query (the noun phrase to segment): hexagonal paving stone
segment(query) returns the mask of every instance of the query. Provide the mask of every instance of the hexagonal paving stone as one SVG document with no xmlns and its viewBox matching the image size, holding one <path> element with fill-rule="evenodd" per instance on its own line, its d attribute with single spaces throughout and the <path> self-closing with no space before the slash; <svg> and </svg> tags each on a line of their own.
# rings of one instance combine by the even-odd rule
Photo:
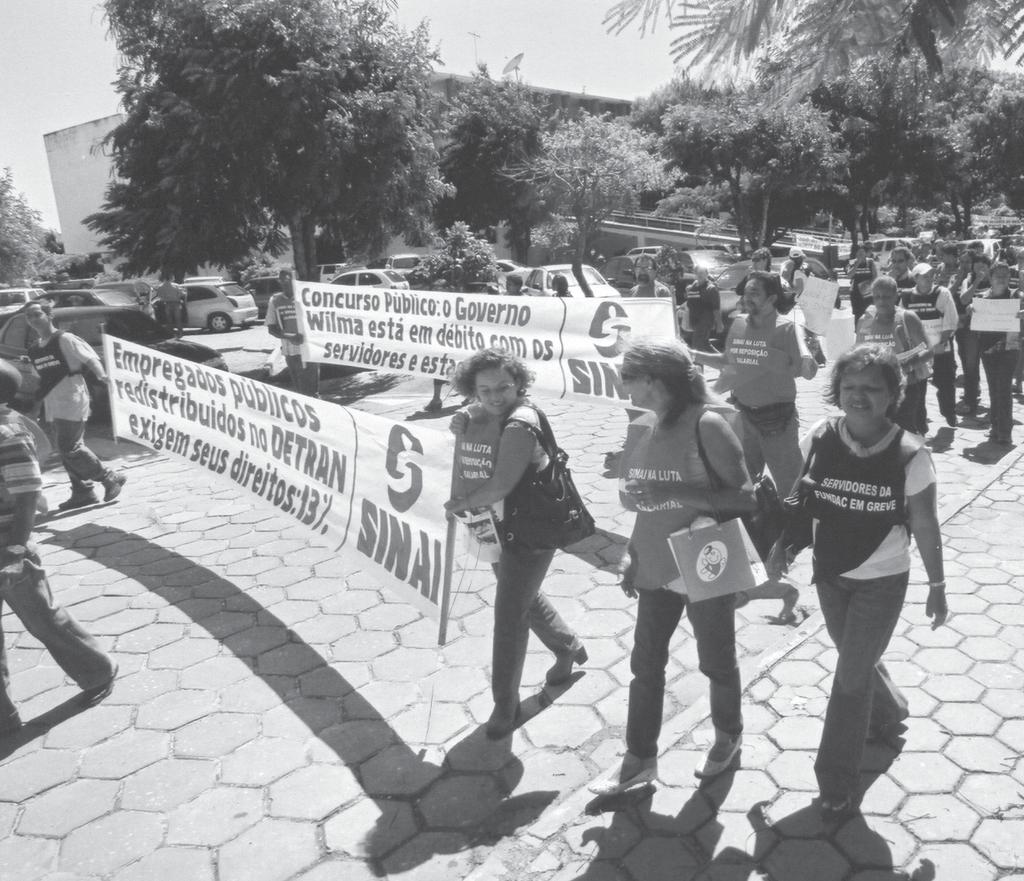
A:
<svg viewBox="0 0 1024 881">
<path fill-rule="evenodd" d="M 191 637 L 180 640 L 151 652 L 148 656 L 147 665 L 152 669 L 166 668 L 171 669 L 184 669 L 216 655 L 220 652 L 220 646 L 218 642 L 210 638 Z"/>
<path fill-rule="evenodd" d="M 816 881 L 839 881 L 849 872 L 849 865 L 844 857 L 828 841 L 792 839 L 782 841 L 765 860 L 765 866 L 774 877 L 790 879 L 803 878 L 812 878 Z"/>
<path fill-rule="evenodd" d="M 260 737 L 226 756 L 221 763 L 221 779 L 223 783 L 245 786 L 263 786 L 306 764 L 306 751 L 302 744 L 293 741 L 275 738 Z"/>
<path fill-rule="evenodd" d="M 802 660 L 790 660 L 786 659 L 776 664 L 771 668 L 771 676 L 778 684 L 794 687 L 806 685 L 815 685 L 821 682 L 828 674 L 826 670 L 814 661 Z"/>
<path fill-rule="evenodd" d="M 963 735 L 987 735 L 992 734 L 998 729 L 1001 722 L 1000 718 L 990 710 L 975 703 L 946 703 L 932 715 L 936 722 L 954 734 Z"/>
<path fill-rule="evenodd" d="M 168 731 L 176 729 L 195 720 L 203 718 L 216 709 L 216 694 L 203 689 L 182 689 L 164 694 L 148 702 L 139 708 L 136 723 L 136 728 L 150 728 Z"/>
<path fill-rule="evenodd" d="M 266 818 L 219 849 L 218 863 L 221 881 L 285 881 L 301 870 L 310 866 L 319 858 L 319 851 L 315 827 L 309 824 Z"/>
<path fill-rule="evenodd" d="M 890 869 L 894 866 L 902 866 L 912 855 L 917 845 L 914 839 L 899 824 L 884 820 L 856 816 L 843 825 L 836 837 L 836 842 L 851 864 L 859 868 L 871 868 Z"/>
<path fill-rule="evenodd" d="M 922 877 L 932 876 L 938 879 L 971 879 L 971 881 L 994 881 L 997 875 L 997 869 L 973 848 L 965 843 L 946 844 L 937 843 L 924 845 L 915 856 L 912 864 L 907 865 L 908 870 L 914 865 L 920 868 Z"/>
<path fill-rule="evenodd" d="M 1024 866 L 1024 818 L 1002 818 L 996 819 L 986 817 L 972 837 L 971 842 L 996 865 L 1004 869 L 1019 869 Z"/>
<path fill-rule="evenodd" d="M 415 879 L 419 881 L 448 881 L 468 875 L 474 861 L 473 852 L 465 836 L 455 832 L 427 832 L 415 836 L 386 857 L 382 862 L 382 867 L 389 877 Z"/>
<path fill-rule="evenodd" d="M 352 805 L 341 810 L 324 824 L 324 838 L 327 849 L 363 859 L 378 857 L 390 851 L 417 833 L 417 825 L 410 806 L 403 802 L 387 800 L 375 801 L 364 797 Z"/>
<path fill-rule="evenodd" d="M 420 681 L 436 672 L 439 666 L 439 657 L 436 648 L 422 649 L 404 647 L 400 652 L 393 651 L 372 661 L 371 666 L 375 678 L 393 681 Z"/>
<path fill-rule="evenodd" d="M 210 856 L 205 850 L 181 847 L 162 847 L 147 855 L 137 862 L 123 869 L 114 876 L 112 881 L 156 881 L 156 879 L 180 879 L 184 881 L 213 881 L 214 877 L 213 865 Z"/>
<path fill-rule="evenodd" d="M 994 738 L 985 737 L 959 736 L 953 738 L 943 753 L 966 770 L 996 773 L 1010 769 L 1016 761 L 1020 750 L 1011 749 L 1004 743 Z"/>
<path fill-rule="evenodd" d="M 252 675 L 252 668 L 241 659 L 231 656 L 218 656 L 198 663 L 182 671 L 180 675 L 180 684 L 182 689 L 218 689 L 232 684 Z"/>
<path fill-rule="evenodd" d="M 460 704 L 452 703 L 433 702 L 418 704 L 392 718 L 392 726 L 399 736 L 408 743 L 427 744 L 443 744 L 460 732 L 473 726 L 472 720 Z"/>
<path fill-rule="evenodd" d="M 360 769 L 360 775 L 364 789 L 368 795 L 413 795 L 423 790 L 440 775 L 441 769 L 437 766 L 419 759 L 406 745 L 396 744 L 385 749 L 365 762 Z"/>
<path fill-rule="evenodd" d="M 889 774 L 909 793 L 952 792 L 963 771 L 943 755 L 931 752 L 911 752 L 905 751 L 898 756 L 889 770 Z"/>
<path fill-rule="evenodd" d="M 41 881 L 53 878 L 52 869 L 56 862 L 59 842 L 52 840 L 35 837 L 8 836 L 0 840 L 0 877 L 20 881 Z"/>
<path fill-rule="evenodd" d="M 935 794 L 910 796 L 899 811 L 898 818 L 903 825 L 919 838 L 925 841 L 967 841 L 981 820 L 979 814 L 962 800 L 951 794 Z"/>
<path fill-rule="evenodd" d="M 168 817 L 167 843 L 211 847 L 215 847 L 235 837 L 244 830 L 260 821 L 264 814 L 262 793 L 257 790 L 239 787 L 216 787 L 207 789 L 192 801 L 179 805 Z"/>
<path fill-rule="evenodd" d="M 419 808 L 430 828 L 461 828 L 476 825 L 499 808 L 503 797 L 493 776 L 479 774 L 450 776 L 435 782 L 419 801 Z"/>
<path fill-rule="evenodd" d="M 216 712 L 189 724 L 176 732 L 174 744 L 175 754 L 182 756 L 192 756 L 216 758 L 230 753 L 259 734 L 259 718 L 253 714 Z"/>
<path fill-rule="evenodd" d="M 118 811 L 72 831 L 65 839 L 61 848 L 59 863 L 61 869 L 84 874 L 108 874 L 151 853 L 159 846 L 163 838 L 163 820 L 158 814 L 128 811 Z"/>
<path fill-rule="evenodd" d="M 976 701 L 985 689 L 980 683 L 966 675 L 957 674 L 932 676 L 923 683 L 922 688 L 940 701 L 962 702 Z"/>
<path fill-rule="evenodd" d="M 217 764 L 208 760 L 169 758 L 157 762 L 139 771 L 125 781 L 120 804 L 124 809 L 166 812 L 191 799 L 215 783 L 217 775 Z"/>
<path fill-rule="evenodd" d="M 35 795 L 58 785 L 73 777 L 78 760 L 76 753 L 63 750 L 44 750 L 40 749 L 2 762 L 0 766 L 0 800 L 21 803 Z"/>
<path fill-rule="evenodd" d="M 978 662 L 969 670 L 969 675 L 988 688 L 995 689 L 1005 689 L 1024 690 L 1024 671 L 1009 664 L 993 662 Z"/>
<path fill-rule="evenodd" d="M 817 749 L 821 736 L 821 720 L 803 716 L 795 716 L 777 720 L 766 733 L 781 749 L 786 750 L 792 749 L 813 750 Z"/>
<path fill-rule="evenodd" d="M 1024 754 L 1024 719 L 1009 719 L 1000 726 L 996 733 L 998 740 L 1015 751 L 1019 754 Z"/>
<path fill-rule="evenodd" d="M 808 750 L 786 750 L 768 764 L 767 770 L 779 786 L 789 790 L 808 791 L 817 791 L 818 786 L 814 771 L 815 752 Z"/>
<path fill-rule="evenodd" d="M 390 631 L 357 631 L 331 644 L 332 659 L 340 661 L 373 661 L 394 649 L 397 645 L 394 634 Z"/>
<path fill-rule="evenodd" d="M 256 660 L 256 669 L 261 676 L 272 675 L 297 676 L 325 665 L 326 660 L 305 643 L 290 642 L 261 653 Z"/>
<path fill-rule="evenodd" d="M 539 748 L 572 747 L 586 740 L 603 729 L 603 722 L 592 707 L 561 706 L 554 705 L 525 722 L 524 728 L 531 742 Z"/>
<path fill-rule="evenodd" d="M 916 655 L 915 661 L 922 669 L 934 674 L 960 674 L 965 673 L 971 668 L 973 660 L 968 654 L 957 649 L 949 648 L 928 648 L 920 650 Z"/>
<path fill-rule="evenodd" d="M 171 623 L 154 623 L 120 636 L 115 644 L 118 652 L 123 653 L 147 653 L 163 646 L 171 644 L 183 638 L 186 633 L 186 628 L 183 624 Z"/>
<path fill-rule="evenodd" d="M 239 630 L 224 638 L 221 642 L 227 650 L 239 657 L 254 657 L 288 642 L 290 637 L 287 628 L 280 625 L 270 626 L 256 625 Z"/>
<path fill-rule="evenodd" d="M 336 765 L 317 764 L 298 769 L 269 786 L 270 806 L 269 813 L 274 816 L 300 819 L 321 820 L 363 793 L 359 782 L 348 768 Z"/>
<path fill-rule="evenodd" d="M 113 810 L 117 798 L 118 786 L 117 781 L 93 780 L 78 780 L 50 790 L 30 800 L 25 807 L 18 825 L 18 834 L 59 837 Z"/>
<path fill-rule="evenodd" d="M 1020 796 L 1021 785 L 1007 774 L 989 774 L 973 773 L 966 776 L 960 786 L 959 795 L 985 816 L 997 815 L 1019 804 L 1022 800 Z"/>
<path fill-rule="evenodd" d="M 682 841 L 674 838 L 649 837 L 643 840 L 628 854 L 623 862 L 633 877 L 647 881 L 685 881 L 693 876 L 693 872 L 699 865 L 698 859 Z"/>
<path fill-rule="evenodd" d="M 128 728 L 131 724 L 132 711 L 130 707 L 109 705 L 101 705 L 62 721 L 51 729 L 46 735 L 44 743 L 47 748 L 85 748 L 100 742 Z"/>
</svg>

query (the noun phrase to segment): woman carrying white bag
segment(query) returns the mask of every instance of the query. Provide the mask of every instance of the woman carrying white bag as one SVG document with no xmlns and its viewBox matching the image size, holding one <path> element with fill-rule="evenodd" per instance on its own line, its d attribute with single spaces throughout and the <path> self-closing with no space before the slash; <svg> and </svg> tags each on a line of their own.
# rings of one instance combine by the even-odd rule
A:
<svg viewBox="0 0 1024 881">
<path fill-rule="evenodd" d="M 634 406 L 650 410 L 629 425 L 620 473 L 620 500 L 637 515 L 623 567 L 622 589 L 628 596 L 638 598 L 626 738 L 627 749 L 617 781 L 591 787 L 602 796 L 655 780 L 670 640 L 686 608 L 696 639 L 700 668 L 710 681 L 710 703 L 716 739 L 703 765 L 694 772 L 701 778 L 714 777 L 731 767 L 741 746 L 741 686 L 735 648 L 734 592 L 695 603 L 680 591 L 679 574 L 668 538 L 703 517 L 725 511 L 751 511 L 755 505 L 753 487 L 744 462 L 741 443 L 723 417 L 708 407 L 710 400 L 702 377 L 681 343 L 636 342 L 625 352 L 620 376 Z M 708 475 L 697 444 L 698 423 L 705 454 L 718 479 Z"/>
</svg>

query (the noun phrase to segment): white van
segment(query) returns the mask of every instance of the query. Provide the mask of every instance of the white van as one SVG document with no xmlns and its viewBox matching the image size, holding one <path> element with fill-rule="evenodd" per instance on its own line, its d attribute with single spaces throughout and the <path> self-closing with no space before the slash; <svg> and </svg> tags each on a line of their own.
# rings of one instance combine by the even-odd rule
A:
<svg viewBox="0 0 1024 881">
<path fill-rule="evenodd" d="M 906 247 L 913 255 L 914 251 L 913 243 L 907 238 L 882 237 L 870 239 L 870 243 L 873 250 L 873 256 L 881 269 L 889 269 L 892 251 L 897 247 Z"/>
<path fill-rule="evenodd" d="M 330 264 L 318 264 L 319 278 L 320 283 L 329 283 L 332 278 L 350 265 L 346 263 L 332 263 Z"/>
</svg>

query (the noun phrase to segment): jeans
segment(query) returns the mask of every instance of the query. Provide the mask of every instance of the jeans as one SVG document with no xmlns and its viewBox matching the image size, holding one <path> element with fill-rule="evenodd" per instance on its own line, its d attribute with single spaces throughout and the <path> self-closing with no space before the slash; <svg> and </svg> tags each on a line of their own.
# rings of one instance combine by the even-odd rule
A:
<svg viewBox="0 0 1024 881">
<path fill-rule="evenodd" d="M 838 649 L 838 657 L 815 767 L 820 793 L 827 798 L 842 798 L 853 795 L 858 788 L 860 767 L 870 726 L 899 721 L 907 717 L 907 701 L 890 678 L 880 659 L 894 632 L 907 591 L 909 571 L 893 575 L 861 580 L 839 576 L 828 578 L 816 574 L 815 580 L 821 608 L 829 634 Z"/>
<path fill-rule="evenodd" d="M 927 382 L 923 380 L 916 380 L 907 384 L 904 397 L 898 408 L 894 421 L 907 431 L 923 436 L 927 434 L 926 402 Z"/>
<path fill-rule="evenodd" d="M 741 695 L 742 691 L 735 647 L 735 594 L 689 604 L 684 596 L 665 589 L 640 590 L 631 661 L 632 680 L 630 685 L 626 740 L 629 752 L 641 759 L 656 758 L 663 713 L 666 668 L 670 641 L 686 606 L 696 641 L 700 671 L 710 680 L 710 705 L 712 721 L 716 730 L 734 736 L 742 733 Z"/>
<path fill-rule="evenodd" d="M 497 579 L 494 613 L 495 620 L 492 653 L 492 691 L 496 714 L 507 719 L 514 718 L 519 702 L 519 693 L 529 636 L 531 629 L 546 647 L 558 656 L 577 651 L 581 644 L 574 632 L 570 630 L 540 589 L 554 554 L 553 550 L 534 552 L 513 550 L 505 548 L 493 566 Z"/>
<path fill-rule="evenodd" d="M 933 361 L 933 371 L 931 381 L 936 390 L 940 414 L 946 421 L 955 420 L 955 393 L 956 365 L 953 352 L 951 351 L 935 354 Z"/>
<path fill-rule="evenodd" d="M 960 355 L 962 372 L 964 378 L 963 395 L 963 400 L 972 413 L 978 406 L 980 395 L 980 348 L 977 334 L 967 329 L 958 329 L 955 334 Z"/>
<path fill-rule="evenodd" d="M 987 380 L 990 404 L 989 417 L 991 421 L 991 437 L 998 441 L 1011 441 L 1013 418 L 1013 398 L 1012 385 L 1017 363 L 1018 351 L 1014 349 L 1006 350 L 982 353 L 981 358 Z"/>
<path fill-rule="evenodd" d="M 803 466 L 803 458 L 799 445 L 799 419 L 796 411 L 783 430 L 776 434 L 766 435 L 740 410 L 742 417 L 742 431 L 741 440 L 745 459 L 749 474 L 755 481 L 767 465 L 781 497 L 787 496 L 801 473 Z"/>
<path fill-rule="evenodd" d="M 56 445 L 62 458 L 62 463 L 69 476 L 73 494 L 84 494 L 92 490 L 92 481 L 97 480 L 101 481 L 111 473 L 84 443 L 85 421 L 80 420 L 53 419 Z"/>
<path fill-rule="evenodd" d="M 62 670 L 84 690 L 106 683 L 113 674 L 113 663 L 91 635 L 61 606 L 55 603 L 46 575 L 38 557 L 30 554 L 26 559 L 22 575 L 6 584 L 0 583 L 0 614 L 5 601 L 30 634 L 42 643 Z M 17 711 L 8 694 L 10 680 L 2 627 L 0 627 L 0 729 L 7 722 L 17 718 Z"/>
<path fill-rule="evenodd" d="M 286 364 L 288 369 L 293 390 L 301 394 L 315 398 L 319 396 L 319 363 L 315 362 L 304 364 L 301 355 L 285 355 Z"/>
</svg>

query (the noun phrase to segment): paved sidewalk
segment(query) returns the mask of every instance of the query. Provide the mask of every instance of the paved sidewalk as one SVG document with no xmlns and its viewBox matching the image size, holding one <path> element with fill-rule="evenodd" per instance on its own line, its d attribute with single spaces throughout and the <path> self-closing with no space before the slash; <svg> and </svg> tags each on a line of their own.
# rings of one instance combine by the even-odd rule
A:
<svg viewBox="0 0 1024 881">
<path fill-rule="evenodd" d="M 0 741 L 0 880 L 109 881 L 327 881 L 383 877 L 409 879 L 673 878 L 879 881 L 931 860 L 937 878 L 953 881 L 1011 877 L 1024 841 L 1024 657 L 1019 595 L 1022 578 L 1020 453 L 981 446 L 981 426 L 940 431 L 936 440 L 953 617 L 949 627 L 931 633 L 914 603 L 889 653 L 896 679 L 910 689 L 913 716 L 902 755 L 873 751 L 877 775 L 864 802 L 865 818 L 826 836 L 806 809 L 814 790 L 810 767 L 832 660 L 809 590 L 801 598 L 809 617 L 798 630 L 770 624 L 778 601 L 753 603 L 737 613 L 747 693 L 743 771 L 698 790 L 690 773 L 707 740 L 706 686 L 684 625 L 670 661 L 661 787 L 650 803 L 620 814 L 584 819 L 585 784 L 616 766 L 620 754 L 634 611 L 612 574 L 631 522 L 617 504 L 615 480 L 602 475 L 604 454 L 620 446 L 626 416 L 559 403 L 547 408 L 602 530 L 575 554 L 558 554 L 544 589 L 586 641 L 592 660 L 567 688 L 539 689 L 550 658 L 532 643 L 524 681 L 538 714 L 506 741 L 490 743 L 480 727 L 488 714 L 492 579 L 486 566 L 458 574 L 449 643 L 436 647 L 436 627 L 323 545 L 227 484 L 214 484 L 185 465 L 130 446 L 101 444 L 104 454 L 121 458 L 131 478 L 118 504 L 53 518 L 37 534 L 56 592 L 117 656 L 123 672 L 112 696 L 99 707 L 79 712 L 72 687 L 37 644 L 7 619 L 14 696 L 28 725 L 19 735 Z M 398 418 L 420 418 L 431 384 L 365 373 L 327 388 L 337 400 Z M 801 392 L 805 424 L 825 413 L 818 381 Z M 67 485 L 59 468 L 48 473 L 58 502 Z"/>
</svg>

